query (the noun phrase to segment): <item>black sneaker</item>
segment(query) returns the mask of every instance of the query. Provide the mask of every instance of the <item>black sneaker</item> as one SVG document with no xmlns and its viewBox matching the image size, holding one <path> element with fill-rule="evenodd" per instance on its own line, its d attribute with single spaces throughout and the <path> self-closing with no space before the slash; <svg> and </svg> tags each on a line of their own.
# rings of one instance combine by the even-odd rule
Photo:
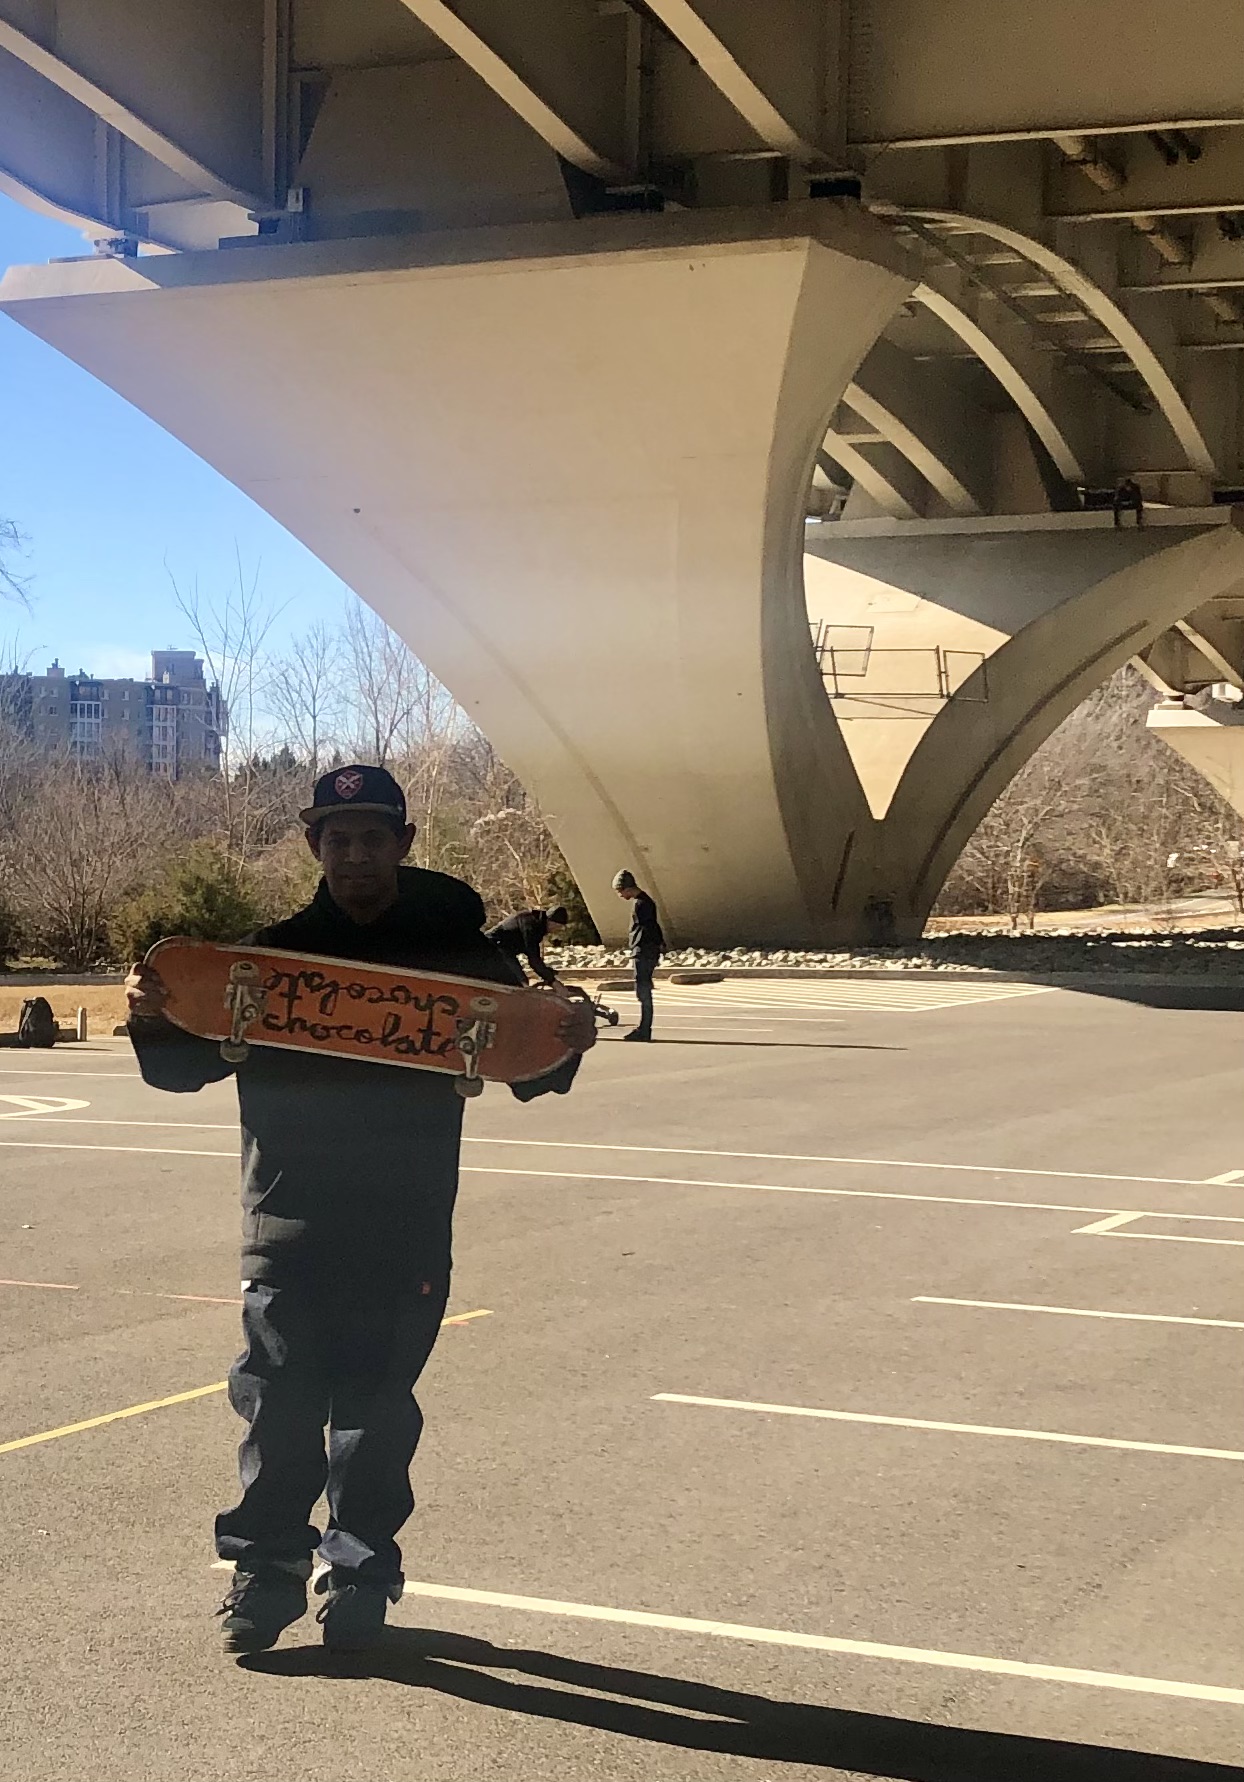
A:
<svg viewBox="0 0 1244 1782">
<path fill-rule="evenodd" d="M 621 1037 L 625 1040 L 632 1041 L 650 1042 L 652 1037 L 651 1033 L 637 1028 L 626 1033 Z"/>
<path fill-rule="evenodd" d="M 322 1627 L 324 1647 L 335 1652 L 363 1651 L 379 1643 L 383 1637 L 390 1592 L 382 1584 L 361 1580 L 355 1573 L 330 1569 L 317 1576 L 313 1589 L 327 1598 L 315 1616 Z"/>
<path fill-rule="evenodd" d="M 246 1654 L 265 1651 L 274 1645 L 284 1629 L 305 1614 L 307 1609 L 306 1581 L 293 1572 L 276 1565 L 252 1572 L 239 1568 L 235 1570 L 233 1583 L 216 1614 L 223 1618 L 222 1643 L 226 1653 Z"/>
</svg>

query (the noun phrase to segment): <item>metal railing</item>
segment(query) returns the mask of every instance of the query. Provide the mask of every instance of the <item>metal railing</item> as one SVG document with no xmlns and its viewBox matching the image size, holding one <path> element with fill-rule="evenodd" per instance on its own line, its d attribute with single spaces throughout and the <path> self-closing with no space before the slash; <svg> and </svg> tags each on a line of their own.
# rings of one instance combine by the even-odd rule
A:
<svg viewBox="0 0 1244 1782">
<path fill-rule="evenodd" d="M 814 630 L 813 648 L 830 699 L 849 703 L 851 709 L 839 713 L 842 717 L 927 718 L 930 707 L 956 698 L 966 703 L 985 703 L 989 698 L 986 654 L 982 652 L 932 646 L 918 647 L 875 647 L 874 628 L 866 626 L 833 626 L 821 624 Z"/>
</svg>

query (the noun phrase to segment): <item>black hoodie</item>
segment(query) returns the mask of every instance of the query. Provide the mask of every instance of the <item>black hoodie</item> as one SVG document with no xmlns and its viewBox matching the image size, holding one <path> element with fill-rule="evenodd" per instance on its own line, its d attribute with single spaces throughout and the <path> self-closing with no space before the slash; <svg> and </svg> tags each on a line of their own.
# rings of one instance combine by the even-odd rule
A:
<svg viewBox="0 0 1244 1782">
<path fill-rule="evenodd" d="M 463 1103 L 449 1075 L 256 1046 L 236 1068 L 222 1060 L 218 1043 L 186 1034 L 165 1020 L 139 1020 L 128 1025 L 144 1080 L 156 1088 L 187 1093 L 236 1073 L 242 1126 L 243 1278 L 271 1281 L 328 1273 L 369 1281 L 438 1280 L 448 1275 L 452 1210 L 456 1193 Z M 485 906 L 466 883 L 439 873 L 403 867 L 397 902 L 373 923 L 358 925 L 340 910 L 322 881 L 310 906 L 249 938 L 255 945 L 409 969 L 446 972 L 503 983 L 521 982 L 521 973 L 481 932 Z M 512 1088 L 520 1100 L 571 1087 L 578 1058 L 544 1077 Z"/>
</svg>

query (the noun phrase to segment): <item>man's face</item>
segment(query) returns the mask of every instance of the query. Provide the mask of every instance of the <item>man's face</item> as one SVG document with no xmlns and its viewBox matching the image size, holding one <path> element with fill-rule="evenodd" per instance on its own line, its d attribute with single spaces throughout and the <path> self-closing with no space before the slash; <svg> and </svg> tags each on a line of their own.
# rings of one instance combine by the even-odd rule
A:
<svg viewBox="0 0 1244 1782">
<path fill-rule="evenodd" d="M 621 887 L 617 888 L 619 896 L 624 900 L 628 901 L 634 898 L 637 894 L 637 887 Z"/>
<path fill-rule="evenodd" d="M 413 825 L 399 830 L 377 813 L 341 810 L 326 817 L 307 836 L 309 848 L 322 866 L 330 894 L 344 907 L 372 905 L 395 894 L 397 868 L 409 852 L 415 833 Z"/>
</svg>

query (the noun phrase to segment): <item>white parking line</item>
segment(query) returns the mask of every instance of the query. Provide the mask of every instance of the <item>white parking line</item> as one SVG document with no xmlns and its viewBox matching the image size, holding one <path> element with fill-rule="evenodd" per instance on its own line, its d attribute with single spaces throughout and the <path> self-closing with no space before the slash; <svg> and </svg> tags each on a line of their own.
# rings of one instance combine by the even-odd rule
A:
<svg viewBox="0 0 1244 1782">
<path fill-rule="evenodd" d="M 1184 1178 L 966 1163 L 799 1153 L 765 1153 L 717 1148 L 630 1145 L 599 1142 L 468 1135 L 463 1138 L 464 1145 L 473 1145 L 620 1153 L 630 1155 L 686 1156 L 822 1164 L 833 1166 L 896 1169 L 1022 1177 L 1056 1180 L 1097 1181 L 1195 1187 L 1226 1185 L 1225 1178 Z M 237 1120 L 223 1122 L 92 1118 L 62 1120 L 42 1115 L 37 1123 L 128 1127 L 137 1129 L 156 1128 L 225 1131 L 237 1131 Z M 79 1075 L 103 1077 L 108 1073 L 24 1072 L 23 1075 Z M 1072 1208 L 1057 1210 L 1096 1211 L 1105 1209 Z M 124 1073 L 138 1081 L 137 1073 Z"/>
<path fill-rule="evenodd" d="M 1029 1680 L 1235 1705 L 1244 1704 L 1244 1689 L 876 1642 L 801 1633 L 706 1619 L 669 1615 L 408 1580 L 403 1593 L 413 1597 L 637 1627 L 644 1627 L 845 1656 L 1019 1678 Z"/>
<path fill-rule="evenodd" d="M 30 1141 L 0 1140 L 0 1148 L 112 1153 L 212 1157 L 239 1160 L 237 1151 L 223 1152 L 192 1149 L 68 1143 L 60 1141 Z"/>
<path fill-rule="evenodd" d="M 552 1180 L 593 1181 L 743 1190 L 759 1192 L 980 1207 L 1100 1214 L 1114 1220 L 1157 1218 L 1244 1225 L 1244 1215 L 1216 1215 L 1196 1213 L 1109 1209 L 1056 1203 L 1038 1203 L 987 1198 L 924 1194 L 905 1192 L 693 1178 L 677 1178 L 577 1171 L 552 1171 L 512 1167 L 462 1165 L 462 1172 Z"/>
<path fill-rule="evenodd" d="M 1218 1215 L 1138 1210 L 1128 1211 L 1062 1203 L 1043 1203 L 960 1196 L 949 1196 L 890 1191 L 692 1178 L 678 1178 L 577 1171 L 551 1171 L 500 1166 L 462 1166 L 460 1172 L 552 1181 L 558 1180 L 718 1189 L 910 1203 L 1103 1215 L 1109 1218 L 1157 1218 L 1244 1225 L 1244 1215 Z M 239 1153 L 182 1148 L 120 1145 L 82 1144 L 65 1141 L 34 1141 L 0 1140 L 0 1148 L 172 1156 L 215 1157 L 236 1162 Z M 1231 1240 L 1185 1238 L 1173 1241 L 1227 1242 Z M 1154 1235 L 1111 1231 L 1108 1236 Z"/>
<path fill-rule="evenodd" d="M 1235 1169 L 1205 1179 L 1207 1184 L 1216 1185 L 1237 1185 L 1244 1181 L 1244 1170 Z"/>
<path fill-rule="evenodd" d="M 1075 1235 L 1103 1235 L 1144 1216 L 1141 1212 L 1120 1212 L 1076 1229 Z"/>
<path fill-rule="evenodd" d="M 84 1071 L 75 1069 L 55 1070 L 48 1070 L 7 1067 L 0 1067 L 0 1075 L 23 1077 L 51 1077 L 59 1079 L 76 1078 L 89 1078 L 95 1080 L 122 1080 L 141 1081 L 140 1071 L 134 1070 L 124 1072 Z"/>
<path fill-rule="evenodd" d="M 638 1155 L 721 1157 L 751 1161 L 786 1161 L 834 1165 L 902 1169 L 1092 1181 L 1112 1181 L 1155 1185 L 1206 1186 L 1206 1179 L 1161 1177 L 1103 1172 L 1072 1171 L 969 1163 L 886 1159 L 803 1153 L 763 1153 L 710 1148 L 623 1145 L 593 1141 L 575 1141 L 471 1136 L 463 1143 L 626 1153 Z"/>
<path fill-rule="evenodd" d="M 1201 1237 L 1193 1235 L 1141 1232 L 1120 1230 L 1097 1234 L 1110 1238 L 1204 1244 L 1233 1247 L 1244 1247 L 1244 1239 L 1236 1239 Z"/>
<path fill-rule="evenodd" d="M 1000 1426 L 984 1426 L 942 1421 L 690 1395 L 660 1393 L 652 1396 L 655 1402 L 791 1416 L 864 1425 L 906 1428 L 925 1431 L 1056 1443 L 1066 1445 L 1244 1462 L 1244 1451 L 1035 1430 Z"/>
<path fill-rule="evenodd" d="M 1244 1330 L 1244 1321 L 1100 1309 L 1076 1308 L 1019 1302 L 994 1302 L 926 1295 L 914 1296 L 911 1303 L 966 1308 L 1001 1310 L 1109 1320 L 1119 1320 L 1240 1330 Z"/>
</svg>

